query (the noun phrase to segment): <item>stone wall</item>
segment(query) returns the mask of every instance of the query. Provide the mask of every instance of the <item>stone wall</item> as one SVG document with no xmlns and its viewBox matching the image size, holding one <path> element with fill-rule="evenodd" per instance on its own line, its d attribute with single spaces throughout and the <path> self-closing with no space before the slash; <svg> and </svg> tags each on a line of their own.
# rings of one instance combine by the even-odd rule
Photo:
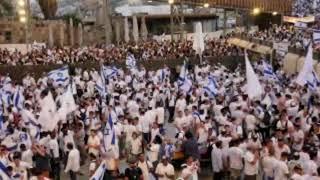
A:
<svg viewBox="0 0 320 180">
<path fill-rule="evenodd" d="M 33 42 L 35 41 L 43 43 L 49 44 L 49 31 L 49 27 L 53 28 L 52 29 L 52 45 L 57 46 L 66 46 L 70 45 L 70 27 L 64 21 L 60 20 L 56 20 L 52 21 L 32 21 L 32 22 L 29 28 L 30 35 L 29 42 Z M 26 43 L 26 25 L 16 21 L 0 21 L 0 44 L 21 44 Z M 76 24 L 73 28 L 73 31 L 75 39 L 74 41 L 76 45 L 78 41 L 78 28 Z"/>
</svg>

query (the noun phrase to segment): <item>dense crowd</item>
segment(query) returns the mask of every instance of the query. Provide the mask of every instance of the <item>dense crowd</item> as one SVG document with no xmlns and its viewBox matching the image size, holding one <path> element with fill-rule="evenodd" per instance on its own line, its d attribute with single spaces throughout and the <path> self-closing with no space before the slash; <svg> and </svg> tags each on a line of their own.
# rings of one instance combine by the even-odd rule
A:
<svg viewBox="0 0 320 180">
<path fill-rule="evenodd" d="M 293 4 L 293 8 L 292 13 L 294 16 L 303 17 L 309 16 L 312 15 L 318 15 L 320 12 L 320 1 L 318 0 L 295 0 Z"/>
<path fill-rule="evenodd" d="M 70 63 L 93 62 L 100 62 L 102 59 L 104 62 L 125 61 L 128 49 L 133 49 L 135 56 L 138 61 L 175 59 L 185 57 L 194 57 L 196 54 L 192 47 L 193 43 L 192 41 L 178 42 L 165 41 L 159 42 L 153 40 L 145 42 L 141 42 L 137 44 L 124 43 L 116 46 L 114 45 L 107 46 L 100 45 L 77 48 L 55 48 L 51 49 L 47 48 L 40 48 L 34 49 L 26 54 L 16 51 L 11 52 L 6 49 L 0 49 L 0 64 L 15 65 L 26 65 L 49 64 L 63 64 Z M 230 35 L 219 39 L 206 41 L 206 45 L 204 55 L 209 56 L 215 56 L 236 55 L 241 51 L 236 47 L 228 44 L 226 40 Z"/>
<path fill-rule="evenodd" d="M 5 179 L 60 179 L 62 172 L 68 173 L 70 179 L 74 180 L 84 175 L 93 179 L 125 179 L 134 180 L 153 179 L 166 180 L 178 178 L 185 180 L 199 180 L 198 174 L 208 167 L 204 162 L 211 161 L 214 180 L 225 179 L 233 179 L 255 180 L 259 178 L 281 180 L 291 179 L 296 180 L 319 180 L 320 161 L 319 138 L 320 120 L 319 87 L 312 89 L 307 85 L 302 87 L 295 83 L 296 76 L 286 75 L 281 67 L 267 77 L 266 70 L 270 71 L 270 67 L 264 60 L 253 65 L 263 88 L 263 94 L 252 98 L 247 85 L 244 69 L 240 65 L 234 72 L 221 65 L 212 66 L 206 63 L 192 67 L 186 64 L 181 67 L 179 74 L 165 66 L 157 71 L 148 71 L 142 66 L 137 69 L 134 63 L 127 63 L 129 69 L 125 70 L 114 67 L 103 67 L 101 71 L 74 69 L 74 75 L 70 76 L 66 67 L 49 73 L 37 80 L 26 74 L 21 84 L 14 82 L 7 76 L 1 77 L 1 107 L 0 130 L 1 134 L 0 159 L 0 178 Z M 134 55 L 129 53 L 130 59 L 135 60 Z M 85 174 L 83 168 L 88 168 L 89 173 Z"/>
</svg>

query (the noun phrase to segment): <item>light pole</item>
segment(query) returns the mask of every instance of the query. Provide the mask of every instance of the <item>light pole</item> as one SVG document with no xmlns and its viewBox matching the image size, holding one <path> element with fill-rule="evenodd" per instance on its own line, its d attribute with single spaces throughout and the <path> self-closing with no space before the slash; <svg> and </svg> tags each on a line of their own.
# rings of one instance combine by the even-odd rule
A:
<svg viewBox="0 0 320 180">
<path fill-rule="evenodd" d="M 23 24 L 24 24 L 25 28 L 25 42 L 27 46 L 27 51 L 29 47 L 28 46 L 28 30 L 29 18 L 28 20 L 29 12 L 29 8 L 28 10 L 29 5 L 27 4 L 29 4 L 29 0 L 18 0 L 18 9 L 17 9 L 19 17 L 19 21 Z"/>
<path fill-rule="evenodd" d="M 174 31 L 173 12 L 174 14 L 173 10 L 173 6 L 174 0 L 168 0 L 168 2 L 170 6 L 170 26 L 171 40 L 172 42 L 174 40 L 174 36 L 173 31 Z"/>
</svg>

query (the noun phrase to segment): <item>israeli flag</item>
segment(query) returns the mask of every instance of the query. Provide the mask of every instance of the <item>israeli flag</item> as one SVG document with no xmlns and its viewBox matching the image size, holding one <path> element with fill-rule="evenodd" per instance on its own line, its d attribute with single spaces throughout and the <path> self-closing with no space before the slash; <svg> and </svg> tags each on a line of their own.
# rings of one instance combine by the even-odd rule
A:
<svg viewBox="0 0 320 180">
<path fill-rule="evenodd" d="M 5 107 L 9 107 L 12 103 L 12 93 L 10 91 L 6 91 L 2 89 L 0 93 L 2 102 L 3 102 L 3 104 Z"/>
<path fill-rule="evenodd" d="M 95 172 L 90 178 L 90 180 L 103 180 L 104 174 L 106 170 L 106 166 L 104 162 L 102 162 L 98 168 L 97 168 Z"/>
<path fill-rule="evenodd" d="M 265 78 L 274 80 L 279 81 L 278 77 L 277 76 L 274 72 L 272 66 L 264 61 L 263 62 L 263 74 Z"/>
<path fill-rule="evenodd" d="M 114 77 L 118 75 L 118 71 L 119 71 L 116 67 L 104 66 L 102 67 L 103 71 L 103 74 L 105 79 L 108 79 Z"/>
<path fill-rule="evenodd" d="M 128 55 L 126 59 L 126 65 L 128 69 L 136 69 L 136 60 L 133 54 L 129 53 L 128 54 Z"/>
<path fill-rule="evenodd" d="M 108 120 L 105 127 L 103 137 L 103 147 L 105 152 L 107 152 L 111 151 L 111 146 L 114 145 L 115 145 L 116 137 L 113 121 L 112 116 L 110 111 L 109 115 Z"/>
<path fill-rule="evenodd" d="M 53 80 L 54 81 L 54 85 L 60 86 L 58 85 L 67 86 L 69 83 L 70 76 L 69 73 L 68 66 L 64 66 L 64 67 L 54 70 L 48 73 L 48 78 Z"/>
<path fill-rule="evenodd" d="M 319 44 L 320 42 L 320 30 L 313 30 L 313 38 L 314 44 Z"/>
<path fill-rule="evenodd" d="M 190 77 L 189 76 L 188 71 L 186 66 L 186 62 L 183 63 L 185 64 L 181 67 L 180 74 L 178 79 L 178 83 L 179 89 L 185 93 L 189 93 L 191 91 L 192 85 L 192 81 Z"/>
<path fill-rule="evenodd" d="M 313 51 L 312 44 L 310 44 L 308 50 L 308 52 L 305 59 L 303 67 L 299 73 L 297 78 L 295 82 L 301 86 L 305 86 L 303 85 L 307 84 L 309 89 L 314 91 L 319 83 L 319 80 L 313 68 Z"/>
<path fill-rule="evenodd" d="M 101 97 L 103 97 L 104 100 L 107 94 L 106 89 L 105 76 L 103 68 L 101 68 L 100 73 L 100 77 L 98 77 L 95 87 L 96 89 L 99 93 Z"/>
<path fill-rule="evenodd" d="M 24 101 L 23 88 L 20 86 L 18 86 L 16 91 L 15 92 L 13 96 L 13 104 L 15 108 L 17 108 L 18 111 L 21 111 L 22 110 L 24 105 Z"/>
<path fill-rule="evenodd" d="M 0 160 L 0 179 L 3 180 L 11 180 L 8 169 L 7 168 Z"/>
<path fill-rule="evenodd" d="M 210 76 L 208 77 L 208 81 L 207 86 L 206 84 L 203 88 L 204 92 L 205 92 L 211 97 L 215 97 L 217 95 L 218 91 L 218 86 L 214 78 L 215 77 Z"/>
</svg>

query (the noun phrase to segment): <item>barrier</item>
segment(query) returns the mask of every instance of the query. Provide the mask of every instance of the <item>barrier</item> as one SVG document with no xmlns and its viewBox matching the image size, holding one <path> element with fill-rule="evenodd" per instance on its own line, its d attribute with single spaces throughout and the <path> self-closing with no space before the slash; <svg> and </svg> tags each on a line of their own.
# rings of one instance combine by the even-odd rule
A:
<svg viewBox="0 0 320 180">
<path fill-rule="evenodd" d="M 35 78 L 39 78 L 45 73 L 49 72 L 51 70 L 56 69 L 65 65 L 49 64 L 47 65 L 20 65 L 14 66 L 4 65 L 0 65 L 0 74 L 3 75 L 9 74 L 12 79 L 19 82 L 28 73 L 32 73 Z M 224 57 L 205 57 L 204 59 L 210 64 L 215 64 L 220 63 L 233 71 L 237 67 L 239 63 L 244 64 L 244 58 L 240 56 L 226 56 Z M 175 68 L 183 64 L 184 59 L 180 59 L 158 60 L 142 61 L 137 63 L 142 65 L 148 70 L 156 70 L 163 67 L 165 64 L 171 68 Z M 70 74 L 73 74 L 74 68 L 91 69 L 99 69 L 99 62 L 88 62 L 86 63 L 70 64 Z M 192 65 L 199 64 L 199 59 L 194 57 L 189 59 L 189 64 Z M 109 63 L 110 65 L 114 65 L 121 68 L 125 68 L 125 62 L 120 62 Z"/>
</svg>

